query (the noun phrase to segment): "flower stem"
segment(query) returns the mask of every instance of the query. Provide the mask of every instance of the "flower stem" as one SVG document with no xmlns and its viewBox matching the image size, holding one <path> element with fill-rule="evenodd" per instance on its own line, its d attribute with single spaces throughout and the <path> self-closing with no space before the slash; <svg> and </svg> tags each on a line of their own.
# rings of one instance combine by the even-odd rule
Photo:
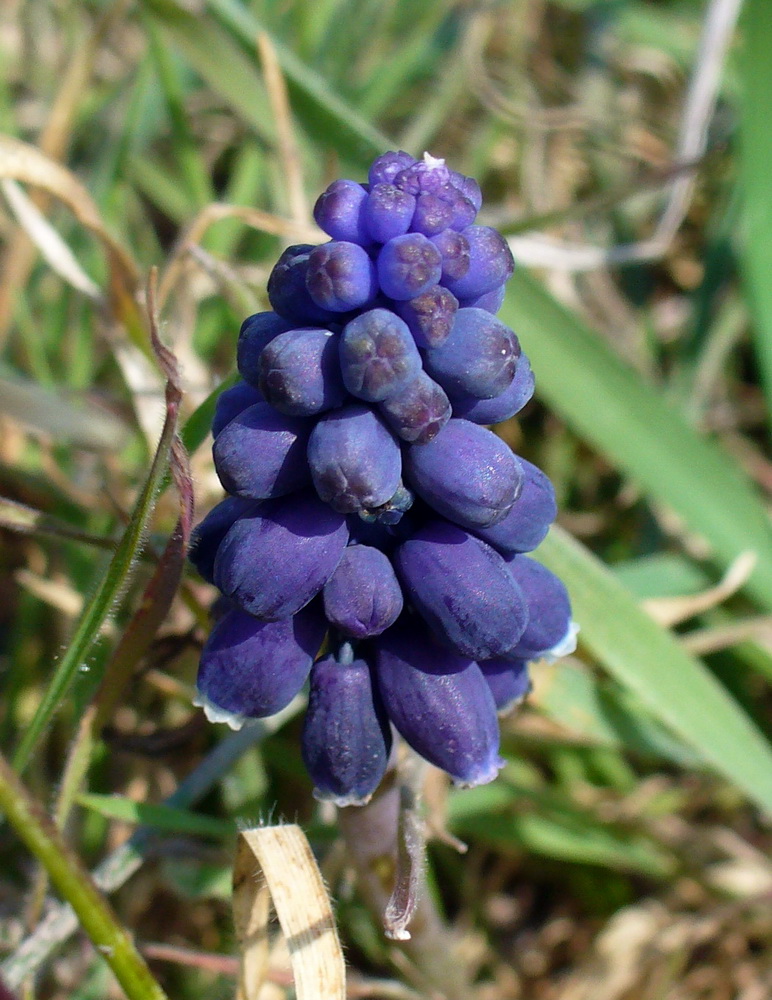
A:
<svg viewBox="0 0 772 1000">
<path fill-rule="evenodd" d="M 51 819 L 32 798 L 4 757 L 0 753 L 0 808 L 21 839 L 42 864 L 59 893 L 69 902 L 95 947 L 104 957 L 130 1000 L 166 1000 L 166 995 L 154 978 L 126 931 L 120 924 L 111 907 L 96 888 L 89 874 L 67 844 Z"/>
<path fill-rule="evenodd" d="M 397 876 L 399 846 L 398 839 L 401 790 L 394 774 L 394 780 L 384 782 L 369 803 L 363 806 L 350 806 L 339 810 L 339 822 L 352 861 L 357 871 L 360 893 L 376 921 L 381 924 L 392 894 Z M 399 946 L 419 971 L 425 984 L 434 994 L 447 1000 L 467 1000 L 471 993 L 470 977 L 462 956 L 458 954 L 457 943 L 438 912 L 428 889 L 424 866 L 420 865 L 417 881 L 415 907 L 409 927 L 410 939 L 399 941 Z"/>
</svg>

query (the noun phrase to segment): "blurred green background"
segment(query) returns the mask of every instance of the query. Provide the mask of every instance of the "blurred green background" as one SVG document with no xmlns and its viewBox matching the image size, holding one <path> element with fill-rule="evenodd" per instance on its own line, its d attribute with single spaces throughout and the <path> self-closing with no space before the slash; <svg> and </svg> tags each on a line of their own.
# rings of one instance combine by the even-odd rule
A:
<svg viewBox="0 0 772 1000">
<path fill-rule="evenodd" d="M 772 994 L 772 830 L 772 557 L 769 393 L 772 389 L 772 127 L 772 8 L 763 0 L 538 0 L 139 0 L 5 0 L 0 20 L 0 744 L 90 868 L 110 858 L 119 870 L 113 902 L 171 997 L 230 997 L 234 974 L 214 959 L 235 952 L 228 907 L 233 820 L 274 816 L 300 819 L 322 859 L 361 996 L 414 996 L 351 887 L 330 816 L 315 807 L 299 755 L 297 715 L 265 742 L 208 725 L 189 703 L 212 590 L 186 570 L 179 593 L 159 593 L 158 560 L 173 581 L 182 553 L 171 535 L 181 507 L 166 474 L 172 426 L 164 423 L 164 379 L 153 359 L 146 316 L 147 278 L 156 267 L 161 339 L 176 355 L 184 393 L 180 413 L 200 518 L 220 497 L 205 430 L 215 391 L 232 373 L 240 319 L 266 306 L 265 279 L 283 245 L 315 238 L 310 212 L 317 194 L 337 175 L 363 180 L 369 160 L 388 148 L 427 151 L 480 180 L 485 198 L 482 220 L 511 236 L 519 264 L 503 312 L 533 361 L 538 396 L 518 418 L 496 428 L 515 450 L 546 470 L 556 485 L 562 514 L 538 555 L 567 580 L 582 631 L 577 655 L 533 670 L 535 690 L 525 706 L 502 723 L 507 766 L 493 786 L 429 798 L 431 817 L 470 845 L 464 857 L 440 841 L 430 846 L 431 881 L 449 920 L 463 936 L 481 1000 L 762 1000 Z M 7 824 L 0 827 L 0 953 L 4 975 L 23 997 L 121 996 L 95 952 L 67 934 L 25 965 L 24 948 L 46 912 L 45 883 Z M 141 599 L 147 586 L 161 612 L 155 622 Z"/>
</svg>

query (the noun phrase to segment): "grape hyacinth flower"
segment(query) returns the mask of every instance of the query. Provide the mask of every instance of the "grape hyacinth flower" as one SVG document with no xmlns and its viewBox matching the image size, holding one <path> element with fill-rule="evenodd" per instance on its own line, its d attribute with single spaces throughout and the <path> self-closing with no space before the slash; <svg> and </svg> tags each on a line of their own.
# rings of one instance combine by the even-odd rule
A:
<svg viewBox="0 0 772 1000">
<path fill-rule="evenodd" d="M 202 652 L 198 682 L 200 702 L 211 719 L 232 724 L 280 711 L 309 683 L 308 710 L 302 736 L 302 755 L 319 797 L 347 807 L 367 803 L 388 769 L 393 739 L 399 736 L 419 755 L 465 787 L 492 781 L 501 765 L 497 715 L 527 697 L 530 661 L 570 653 L 577 634 L 564 584 L 528 554 L 542 541 L 556 515 L 555 492 L 543 471 L 515 454 L 490 427 L 517 414 L 533 395 L 534 376 L 516 335 L 496 315 L 514 265 L 508 244 L 496 230 L 475 222 L 483 200 L 478 185 L 427 154 L 420 160 L 402 151 L 385 153 L 372 163 L 366 183 L 336 179 L 318 199 L 313 216 L 330 241 L 285 249 L 267 281 L 271 309 L 244 320 L 236 355 L 241 381 L 220 395 L 213 423 L 215 467 L 228 496 L 198 525 L 189 557 L 201 575 L 221 590 L 220 616 Z"/>
</svg>

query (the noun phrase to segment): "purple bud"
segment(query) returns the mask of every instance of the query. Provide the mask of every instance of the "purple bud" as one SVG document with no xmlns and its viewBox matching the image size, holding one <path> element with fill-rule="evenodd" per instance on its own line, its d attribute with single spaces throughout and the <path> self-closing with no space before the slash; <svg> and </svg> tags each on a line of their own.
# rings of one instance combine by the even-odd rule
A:
<svg viewBox="0 0 772 1000">
<path fill-rule="evenodd" d="M 225 536 L 237 519 L 243 515 L 257 510 L 257 502 L 236 497 L 226 497 L 211 510 L 192 532 L 188 554 L 188 558 L 203 579 L 213 584 L 214 564 L 218 548 Z"/>
<path fill-rule="evenodd" d="M 425 192 L 444 195 L 448 197 L 454 194 L 451 183 L 451 172 L 442 159 L 437 159 L 426 154 L 423 159 L 415 161 L 404 169 L 394 177 L 394 184 L 415 195 Z"/>
<path fill-rule="evenodd" d="M 389 151 L 376 158 L 370 167 L 368 179 L 371 186 L 381 183 L 392 183 L 396 175 L 416 162 L 415 158 L 403 151 Z"/>
<path fill-rule="evenodd" d="M 503 283 L 492 290 L 481 295 L 470 298 L 466 298 L 460 301 L 460 307 L 465 308 L 480 308 L 494 315 L 498 313 L 505 299 L 506 287 L 506 283 Z"/>
<path fill-rule="evenodd" d="M 312 477 L 318 496 L 335 510 L 347 513 L 378 507 L 390 500 L 400 485 L 401 471 L 401 458 L 399 446 L 381 419 L 368 407 L 361 404 L 351 404 L 321 417 L 310 436 L 307 454 Z"/>
<path fill-rule="evenodd" d="M 447 772 L 457 785 L 473 786 L 493 781 L 503 763 L 499 756 L 499 730 L 493 698 L 477 664 L 435 645 L 420 627 L 405 620 L 376 640 L 376 674 L 379 691 L 389 717 L 404 739 L 426 760 Z"/>
<path fill-rule="evenodd" d="M 324 607 L 327 620 L 348 636 L 359 639 L 379 634 L 395 622 L 402 610 L 403 602 L 402 593 L 390 561 L 384 553 L 373 547 L 359 544 L 347 546 L 337 568 L 325 585 L 323 592 Z"/>
<path fill-rule="evenodd" d="M 475 659 L 490 659 L 501 655 L 515 646 L 527 625 L 527 607 L 525 598 L 503 559 L 494 549 L 455 525 L 442 521 L 434 521 L 424 526 L 396 550 L 393 563 L 412 603 L 436 634 L 460 653 Z"/>
<path fill-rule="evenodd" d="M 451 419 L 429 444 L 415 445 L 407 449 L 404 458 L 405 475 L 408 482 L 425 501 L 439 513 L 464 527 L 475 529 L 488 526 L 502 520 L 515 502 L 522 488 L 523 474 L 519 461 L 504 441 L 485 428 L 465 420 Z"/>
<path fill-rule="evenodd" d="M 364 217 L 369 236 L 378 243 L 385 243 L 397 236 L 407 233 L 414 215 L 416 202 L 413 196 L 391 184 L 380 183 L 372 186 L 364 207 Z"/>
<path fill-rule="evenodd" d="M 457 310 L 451 332 L 444 342 L 426 351 L 425 364 L 427 372 L 441 384 L 451 396 L 467 394 L 486 399 L 500 395 L 512 383 L 521 349 L 515 333 L 485 310 L 471 308 Z"/>
<path fill-rule="evenodd" d="M 528 609 L 528 624 L 520 639 L 507 653 L 507 658 L 536 659 L 548 653 L 566 638 L 571 628 L 571 607 L 567 591 L 562 581 L 544 566 L 527 556 L 518 554 L 505 558 L 512 576 L 525 596 Z"/>
<path fill-rule="evenodd" d="M 390 240 L 383 247 L 377 259 L 377 269 L 380 286 L 385 295 L 396 300 L 406 300 L 415 298 L 439 282 L 442 271 L 440 252 L 428 238 L 419 233 L 409 233 Z"/>
<path fill-rule="evenodd" d="M 531 689 L 527 660 L 491 659 L 493 660 L 481 661 L 479 665 L 492 693 L 498 712 L 504 714 L 510 711 L 524 700 Z"/>
<path fill-rule="evenodd" d="M 258 384 L 258 359 L 265 346 L 278 335 L 291 328 L 291 324 L 275 312 L 267 311 L 252 315 L 243 322 L 240 331 L 237 346 L 237 368 L 244 379 L 256 388 Z"/>
<path fill-rule="evenodd" d="M 423 445 L 433 440 L 448 421 L 451 415 L 451 407 L 447 396 L 442 388 L 421 370 L 416 379 L 400 392 L 390 397 L 379 405 L 379 411 L 393 432 L 404 441 L 418 445 Z"/>
<path fill-rule="evenodd" d="M 434 285 L 417 297 L 406 302 L 395 302 L 395 309 L 407 324 L 417 345 L 422 348 L 428 348 L 438 346 L 444 342 L 450 334 L 458 307 L 457 299 L 442 285 Z"/>
<path fill-rule="evenodd" d="M 220 433 L 214 443 L 213 452 L 215 467 L 222 484 L 228 492 L 245 498 L 258 499 L 282 496 L 295 491 L 308 483 L 310 475 L 304 458 L 312 424 L 308 421 L 279 413 L 266 402 L 254 404 L 234 418 Z"/>
<path fill-rule="evenodd" d="M 446 229 L 431 238 L 431 242 L 436 246 L 440 253 L 442 260 L 442 282 L 461 279 L 468 272 L 470 261 L 470 252 L 468 240 L 460 233 L 453 229 Z"/>
<path fill-rule="evenodd" d="M 488 399 L 480 399 L 467 393 L 460 393 L 452 395 L 453 415 L 480 424 L 495 424 L 508 419 L 520 412 L 533 395 L 534 389 L 534 378 L 528 357 L 522 353 L 516 364 L 515 373 L 511 384 L 498 395 Z"/>
<path fill-rule="evenodd" d="M 345 326 L 339 341 L 340 368 L 345 386 L 352 395 L 368 402 L 376 402 L 385 399 L 406 387 L 417 375 L 421 368 L 421 359 L 410 331 L 405 322 L 388 309 L 378 308 L 360 314 Z"/>
<path fill-rule="evenodd" d="M 554 488 L 546 475 L 534 465 L 524 459 L 518 458 L 524 474 L 522 490 L 509 512 L 501 521 L 489 527 L 473 529 L 477 535 L 504 554 L 533 551 L 548 534 L 550 524 L 554 521 L 557 511 Z"/>
<path fill-rule="evenodd" d="M 262 717 L 273 715 L 285 707 L 300 690 L 308 677 L 314 657 L 322 641 L 327 626 L 317 607 L 303 609 L 292 617 L 276 622 L 262 622 L 238 609 L 229 610 L 216 624 L 203 649 L 198 673 L 197 686 L 203 702 L 235 716 Z"/>
<path fill-rule="evenodd" d="M 310 295 L 306 283 L 311 252 L 316 248 L 310 245 L 294 245 L 284 251 L 274 267 L 268 280 L 267 289 L 270 302 L 276 312 L 283 318 L 298 326 L 324 326 L 336 317 L 333 313 L 317 304 Z M 245 378 L 251 380 L 247 371 L 241 371 Z"/>
<path fill-rule="evenodd" d="M 482 194 L 479 184 L 474 178 L 466 176 L 455 171 L 451 171 L 451 182 L 458 191 L 471 202 L 476 212 L 479 212 L 482 206 Z"/>
<path fill-rule="evenodd" d="M 309 256 L 306 285 L 312 300 L 319 306 L 334 313 L 340 313 L 363 307 L 374 298 L 378 290 L 375 268 L 366 251 L 360 245 L 350 242 L 334 241 L 315 248 Z"/>
<path fill-rule="evenodd" d="M 342 381 L 338 359 L 338 337 L 328 330 L 317 328 L 293 329 L 279 335 L 266 346 L 260 357 L 258 367 L 259 386 L 266 400 L 281 413 L 293 416 L 306 416 L 315 415 L 342 404 L 346 394 Z"/>
<path fill-rule="evenodd" d="M 361 184 L 351 180 L 339 179 L 330 184 L 318 199 L 314 207 L 313 216 L 320 228 L 334 240 L 345 241 L 366 245 L 371 242 L 365 226 L 362 213 L 364 204 L 368 196 L 367 192 Z"/>
<path fill-rule="evenodd" d="M 448 286 L 459 300 L 475 297 L 491 291 L 504 283 L 513 274 L 514 262 L 511 251 L 504 237 L 494 228 L 471 225 L 462 231 L 470 246 L 470 268 L 462 279 L 447 281 Z"/>
<path fill-rule="evenodd" d="M 453 205 L 436 194 L 428 192 L 420 192 L 415 199 L 415 210 L 411 225 L 411 230 L 431 237 L 440 233 L 450 225 L 454 217 Z"/>
<path fill-rule="evenodd" d="M 244 381 L 238 381 L 232 386 L 222 391 L 218 397 L 212 422 L 212 434 L 215 439 L 228 423 L 250 406 L 258 402 L 264 401 L 262 394 L 257 388 Z"/>
<path fill-rule="evenodd" d="M 214 569 L 215 584 L 239 607 L 258 618 L 269 621 L 287 618 L 306 605 L 322 588 L 337 567 L 348 539 L 348 533 L 343 516 L 324 504 L 310 490 L 280 499 L 263 503 L 255 515 L 240 518 L 229 531 L 219 548 Z"/>
<path fill-rule="evenodd" d="M 392 739 L 390 727 L 378 695 L 374 690 L 369 666 L 364 660 L 327 656 L 312 667 L 308 707 L 302 734 L 302 754 L 304 762 L 315 784 L 314 796 L 319 799 L 334 801 L 337 806 L 361 805 L 367 802 L 379 784 L 387 768 Z"/>
</svg>

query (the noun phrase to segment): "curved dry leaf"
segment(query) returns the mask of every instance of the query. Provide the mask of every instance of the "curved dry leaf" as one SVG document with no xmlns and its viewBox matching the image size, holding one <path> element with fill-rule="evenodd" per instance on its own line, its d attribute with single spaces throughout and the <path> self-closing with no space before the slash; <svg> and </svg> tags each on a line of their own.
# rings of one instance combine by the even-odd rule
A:
<svg viewBox="0 0 772 1000">
<path fill-rule="evenodd" d="M 272 901 L 289 950 L 298 1000 L 346 1000 L 345 967 L 331 903 L 306 836 L 298 825 L 288 824 L 244 830 L 239 836 L 233 878 L 233 914 L 241 955 L 238 1000 L 257 1000 L 265 982 L 268 962 L 268 935 L 269 905 Z"/>
<path fill-rule="evenodd" d="M 671 627 L 715 607 L 739 591 L 749 578 L 758 560 L 756 552 L 747 551 L 740 554 L 730 565 L 721 581 L 716 585 L 696 594 L 671 597 L 651 598 L 643 602 L 643 607 L 658 623 L 666 627 Z"/>
</svg>

